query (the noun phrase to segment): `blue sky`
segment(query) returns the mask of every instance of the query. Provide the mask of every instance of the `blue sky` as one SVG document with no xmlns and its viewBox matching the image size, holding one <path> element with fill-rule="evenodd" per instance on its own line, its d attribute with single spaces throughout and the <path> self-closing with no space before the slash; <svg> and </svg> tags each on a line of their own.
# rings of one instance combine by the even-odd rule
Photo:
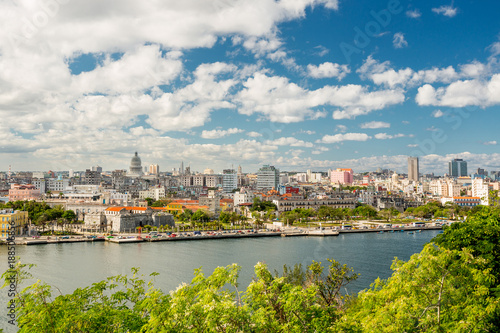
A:
<svg viewBox="0 0 500 333">
<path fill-rule="evenodd" d="M 379 167 L 405 172 L 407 155 L 420 156 L 421 171 L 443 174 L 450 159 L 457 157 L 467 159 L 470 169 L 500 170 L 497 128 L 500 106 L 500 4 L 496 1 L 457 1 L 451 2 L 303 0 L 277 2 L 270 0 L 242 1 L 237 0 L 140 2 L 124 0 L 120 2 L 47 0 L 39 3 L 26 2 L 0 4 L 1 28 L 0 37 L 0 170 L 56 170 L 83 170 L 97 164 L 108 170 L 127 168 L 134 151 L 138 151 L 145 166 L 155 162 L 165 171 L 178 167 L 181 161 L 199 171 L 209 168 L 219 171 L 232 165 L 242 165 L 244 172 L 256 171 L 261 164 L 272 164 L 283 170 L 323 170 L 340 167 L 351 167 L 357 172 L 374 170 Z"/>
</svg>

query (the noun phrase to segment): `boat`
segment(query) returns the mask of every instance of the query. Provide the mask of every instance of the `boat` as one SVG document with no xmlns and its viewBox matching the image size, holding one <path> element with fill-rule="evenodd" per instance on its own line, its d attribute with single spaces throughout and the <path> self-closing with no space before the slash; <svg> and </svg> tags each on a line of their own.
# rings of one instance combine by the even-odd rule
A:
<svg viewBox="0 0 500 333">
<path fill-rule="evenodd" d="M 414 232 L 413 231 L 409 231 L 408 234 L 413 234 Z"/>
</svg>

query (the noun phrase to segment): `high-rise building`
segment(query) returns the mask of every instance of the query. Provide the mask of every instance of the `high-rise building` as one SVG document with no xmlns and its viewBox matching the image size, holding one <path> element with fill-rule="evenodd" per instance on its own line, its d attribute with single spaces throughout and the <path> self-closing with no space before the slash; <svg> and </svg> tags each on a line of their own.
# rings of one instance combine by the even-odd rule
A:
<svg viewBox="0 0 500 333">
<path fill-rule="evenodd" d="M 467 176 L 467 162 L 462 159 L 453 159 L 453 160 L 449 162 L 449 175 L 453 177 L 463 177 Z"/>
<path fill-rule="evenodd" d="M 418 181 L 419 179 L 419 161 L 418 157 L 408 157 L 408 179 L 411 181 Z"/>
<path fill-rule="evenodd" d="M 151 174 L 158 175 L 160 171 L 159 170 L 159 165 L 157 164 L 151 164 L 149 167 L 149 173 Z"/>
<path fill-rule="evenodd" d="M 257 190 L 270 189 L 277 189 L 279 184 L 279 178 L 280 174 L 279 169 L 269 165 L 265 165 L 261 168 L 260 168 L 257 174 Z"/>
<path fill-rule="evenodd" d="M 472 181 L 472 197 L 476 197 L 480 198 L 481 201 L 481 205 L 489 205 L 489 185 L 481 178 L 474 178 Z"/>
<path fill-rule="evenodd" d="M 92 166 L 91 169 L 91 171 L 102 173 L 102 167 L 98 166 Z"/>
<path fill-rule="evenodd" d="M 229 193 L 236 189 L 238 185 L 238 177 L 236 171 L 233 169 L 225 169 L 224 171 L 223 169 L 222 184 L 223 190 L 225 193 Z"/>
</svg>

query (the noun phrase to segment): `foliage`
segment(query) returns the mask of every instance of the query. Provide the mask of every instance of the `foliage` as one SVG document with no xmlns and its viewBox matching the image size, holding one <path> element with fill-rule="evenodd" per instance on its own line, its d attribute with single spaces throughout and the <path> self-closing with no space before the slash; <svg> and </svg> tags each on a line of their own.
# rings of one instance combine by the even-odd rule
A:
<svg viewBox="0 0 500 333">
<path fill-rule="evenodd" d="M 470 250 L 451 250 L 439 248 L 432 244 L 427 244 L 421 253 L 415 254 L 407 263 L 395 259 L 392 267 L 394 274 L 386 281 L 377 279 L 370 289 L 360 293 L 358 299 L 349 309 L 337 326 L 350 331 L 370 332 L 479 332 L 496 331 L 492 323 L 499 308 L 499 300 L 489 295 L 489 289 L 495 281 L 486 259 L 474 257 Z"/>
<path fill-rule="evenodd" d="M 252 207 L 251 206 L 250 211 L 267 211 L 271 209 L 272 211 L 277 210 L 277 206 L 273 203 L 269 201 L 261 201 L 258 197 L 254 198 L 254 199 Z"/>
<path fill-rule="evenodd" d="M 240 268 L 235 264 L 217 268 L 206 278 L 201 269 L 195 270 L 195 276 L 190 284 L 183 284 L 167 295 L 154 287 L 152 282 L 146 283 L 134 267 L 132 277 L 119 275 L 77 290 L 70 294 L 54 297 L 50 286 L 39 281 L 16 293 L 16 302 L 21 305 L 18 311 L 19 332 L 216 332 L 325 332 L 337 319 L 342 312 L 344 298 L 339 292 L 341 287 L 356 277 L 350 270 L 334 261 L 330 261 L 331 267 L 324 273 L 320 263 L 315 262 L 303 273 L 306 278 L 302 284 L 285 277 L 273 276 L 262 262 L 255 266 L 255 277 L 245 292 L 239 291 L 237 281 Z M 24 265 L 18 264 L 15 269 L 10 270 L 1 277 L 7 281 L 9 274 L 15 274 L 19 285 L 30 276 Z"/>
</svg>

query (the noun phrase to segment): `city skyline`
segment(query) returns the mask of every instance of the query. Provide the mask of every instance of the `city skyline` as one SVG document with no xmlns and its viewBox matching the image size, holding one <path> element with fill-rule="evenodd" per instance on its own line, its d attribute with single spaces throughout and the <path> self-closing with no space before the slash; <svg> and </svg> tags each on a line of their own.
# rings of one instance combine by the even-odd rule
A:
<svg viewBox="0 0 500 333">
<path fill-rule="evenodd" d="M 127 169 L 133 152 L 138 151 L 145 167 L 156 163 L 163 172 L 179 167 L 181 161 L 200 172 L 207 168 L 221 171 L 241 164 L 246 172 L 256 172 L 263 165 L 272 165 L 281 170 L 316 170 L 352 168 L 356 173 L 384 168 L 404 173 L 408 170 L 408 156 L 418 157 L 420 173 L 447 174 L 449 160 L 465 159 L 470 169 L 500 170 L 496 128 L 500 106 L 500 22 L 497 17 L 500 4 L 488 0 L 480 6 L 464 1 L 424 4 L 402 1 L 368 1 L 304 0 L 296 2 L 263 0 L 252 2 L 217 0 L 212 2 L 190 1 L 178 5 L 141 2 L 109 3 L 53 0 L 31 5 L 6 2 L 1 4 L 0 65 L 4 70 L 0 74 L 0 170 L 27 171 L 86 169 L 98 164 L 106 170 Z"/>
</svg>

